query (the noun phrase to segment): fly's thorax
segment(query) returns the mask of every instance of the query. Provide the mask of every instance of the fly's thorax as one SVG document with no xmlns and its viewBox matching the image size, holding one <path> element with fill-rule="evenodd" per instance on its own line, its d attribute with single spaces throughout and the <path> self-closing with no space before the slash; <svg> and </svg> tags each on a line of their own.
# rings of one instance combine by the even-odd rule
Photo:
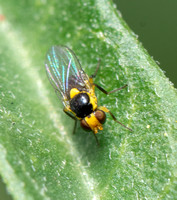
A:
<svg viewBox="0 0 177 200">
<path fill-rule="evenodd" d="M 70 92 L 70 108 L 77 118 L 83 118 L 87 116 L 92 113 L 92 112 L 96 110 L 97 106 L 97 99 L 94 93 L 84 91 L 80 91 L 76 88 L 72 88 Z"/>
<path fill-rule="evenodd" d="M 70 95 L 70 108 L 77 118 L 83 118 L 87 116 L 88 115 L 93 112 L 93 106 L 90 101 L 90 96 L 85 92 L 80 91 L 75 88 L 73 88 L 72 90 L 71 88 Z"/>
</svg>

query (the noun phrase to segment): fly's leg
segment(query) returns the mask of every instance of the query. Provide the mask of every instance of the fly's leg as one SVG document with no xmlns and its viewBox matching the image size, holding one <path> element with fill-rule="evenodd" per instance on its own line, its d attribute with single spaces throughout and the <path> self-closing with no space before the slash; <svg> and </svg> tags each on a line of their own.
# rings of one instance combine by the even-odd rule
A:
<svg viewBox="0 0 177 200">
<path fill-rule="evenodd" d="M 116 92 L 123 89 L 124 88 L 128 86 L 127 84 L 119 88 L 113 90 L 109 92 L 108 92 L 105 90 L 100 86 L 94 83 L 95 86 L 101 91 L 105 94 L 108 95 L 112 93 Z"/>
<path fill-rule="evenodd" d="M 106 107 L 102 106 L 101 106 L 99 107 L 98 108 L 98 109 L 108 113 L 110 114 L 114 121 L 118 123 L 125 128 L 132 132 L 133 130 L 129 128 L 116 119 L 116 118 Z"/>
<path fill-rule="evenodd" d="M 107 95 L 111 94 L 112 93 L 116 92 L 125 88 L 128 86 L 127 84 L 121 87 L 108 92 L 100 86 L 94 83 L 93 82 L 93 78 L 95 78 L 99 69 L 101 60 L 99 59 L 95 73 L 90 76 L 90 80 L 95 87 L 96 87 L 102 92 Z M 130 131 L 134 131 L 133 130 L 127 127 L 119 121 L 116 119 L 116 117 L 105 107 L 101 106 L 97 108 L 105 112 L 109 113 L 115 122 L 120 124 L 122 126 Z M 98 145 L 99 144 L 98 141 L 98 140 L 95 134 L 94 135 L 96 139 Z"/>
<path fill-rule="evenodd" d="M 116 92 L 128 86 L 127 84 L 119 88 L 113 90 L 109 92 L 108 92 L 100 86 L 94 83 L 92 84 L 95 86 L 101 91 L 107 95 L 111 94 L 112 93 Z M 99 69 L 101 61 L 100 59 L 99 59 L 96 70 L 95 69 L 95 73 L 90 76 L 91 83 L 92 81 L 93 83 L 93 78 L 95 78 Z"/>
<path fill-rule="evenodd" d="M 99 146 L 99 142 L 97 137 L 95 133 L 92 131 L 93 134 L 96 140 L 97 145 Z"/>
<path fill-rule="evenodd" d="M 74 130 L 73 128 L 73 133 L 74 135 L 76 130 L 77 124 L 77 119 L 75 119 Z"/>
<path fill-rule="evenodd" d="M 66 108 L 63 109 L 63 110 L 68 116 L 74 120 L 75 120 L 74 129 L 73 128 L 73 133 L 74 135 L 76 130 L 77 124 L 77 119 L 68 112 Z"/>
<path fill-rule="evenodd" d="M 99 69 L 101 61 L 101 59 L 99 59 L 98 62 L 97 67 L 95 71 L 95 73 L 90 76 L 91 79 L 95 78 Z"/>
</svg>

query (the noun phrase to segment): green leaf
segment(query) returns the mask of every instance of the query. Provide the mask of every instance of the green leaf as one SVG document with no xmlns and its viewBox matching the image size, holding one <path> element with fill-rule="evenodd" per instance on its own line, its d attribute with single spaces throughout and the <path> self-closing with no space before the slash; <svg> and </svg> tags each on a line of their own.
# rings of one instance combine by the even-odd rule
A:
<svg viewBox="0 0 177 200">
<path fill-rule="evenodd" d="M 173 86 L 164 75 L 157 65 L 138 41 L 136 36 L 127 26 L 110 0 L 88 0 L 80 1 L 72 0 L 58 1 L 54 0 L 49 2 L 43 1 L 4 1 L 0 0 L 0 48 L 0 96 L 0 122 L 1 126 L 0 137 L 0 172 L 7 187 L 14 199 L 40 199 L 151 199 L 174 199 L 177 195 L 177 170 L 176 166 L 177 152 L 177 93 Z M 98 147 L 92 133 L 85 132 L 78 125 L 76 134 L 72 136 L 73 122 L 62 111 L 62 106 L 55 94 L 46 76 L 44 65 L 45 55 L 50 45 L 64 44 L 72 48 L 80 60 L 84 69 L 89 75 L 93 73 L 97 64 L 97 60 L 101 57 L 101 67 L 95 82 L 109 91 L 115 88 L 128 84 L 128 88 L 105 97 L 100 91 L 96 91 L 100 105 L 106 105 L 122 123 L 133 129 L 132 133 L 113 121 L 111 117 L 107 115 L 107 122 L 104 126 L 104 130 L 97 135 L 100 145 Z"/>
</svg>

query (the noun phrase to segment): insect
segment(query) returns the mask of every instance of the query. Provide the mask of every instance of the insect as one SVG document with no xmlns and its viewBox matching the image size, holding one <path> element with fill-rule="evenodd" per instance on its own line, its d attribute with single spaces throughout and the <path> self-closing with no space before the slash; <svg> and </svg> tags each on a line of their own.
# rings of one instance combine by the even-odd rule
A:
<svg viewBox="0 0 177 200">
<path fill-rule="evenodd" d="M 98 140 L 96 134 L 99 130 L 103 130 L 102 124 L 106 121 L 106 116 L 105 112 L 110 114 L 114 121 L 118 123 L 129 130 L 131 131 L 133 130 L 120 123 L 116 118 L 106 107 L 102 106 L 98 106 L 97 99 L 95 92 L 95 86 L 101 91 L 107 95 L 113 93 L 126 87 L 127 85 L 108 92 L 98 85 L 93 82 L 93 78 L 95 78 L 97 74 L 100 64 L 99 60 L 95 73 L 89 77 L 84 71 L 81 66 L 79 61 L 76 56 L 72 50 L 65 46 L 52 46 L 50 50 L 49 50 L 47 54 L 47 58 L 45 64 L 46 69 L 49 80 L 55 90 L 57 96 L 61 99 L 64 106 L 63 111 L 70 117 L 75 120 L 74 130 L 74 133 L 77 125 L 77 121 L 80 120 L 80 124 L 83 129 L 88 130 L 93 132 L 98 144 Z"/>
</svg>

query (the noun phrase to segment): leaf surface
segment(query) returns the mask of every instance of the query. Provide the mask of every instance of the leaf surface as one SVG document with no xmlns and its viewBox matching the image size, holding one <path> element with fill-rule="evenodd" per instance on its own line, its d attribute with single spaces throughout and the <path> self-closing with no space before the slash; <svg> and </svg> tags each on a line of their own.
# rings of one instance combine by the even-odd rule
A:
<svg viewBox="0 0 177 200">
<path fill-rule="evenodd" d="M 131 31 L 115 8 L 111 1 L 106 0 L 78 1 L 72 0 L 58 1 L 54 0 L 49 2 L 45 1 L 1 1 L 0 6 L 1 16 L 0 27 L 0 96 L 1 129 L 0 134 L 0 171 L 9 191 L 15 199 L 100 199 L 174 199 L 177 194 L 176 190 L 177 174 L 176 164 L 177 156 L 176 136 L 177 124 L 177 95 L 176 90 L 139 42 L 135 34 Z M 44 65 L 45 55 L 50 46 L 58 44 L 66 45 L 74 50 L 86 72 L 90 75 L 94 72 L 99 58 L 101 58 L 101 67 L 95 82 L 103 87 L 108 91 L 128 84 L 128 88 L 113 94 L 106 96 L 97 90 L 99 105 L 106 105 L 122 123 L 133 129 L 133 133 L 128 131 L 115 122 L 107 114 L 107 121 L 102 132 L 97 135 L 101 146 L 96 145 L 95 139 L 92 134 L 84 131 L 78 126 L 76 134 L 72 136 L 73 121 L 62 112 L 62 104 L 57 98 L 46 76 Z"/>
</svg>

